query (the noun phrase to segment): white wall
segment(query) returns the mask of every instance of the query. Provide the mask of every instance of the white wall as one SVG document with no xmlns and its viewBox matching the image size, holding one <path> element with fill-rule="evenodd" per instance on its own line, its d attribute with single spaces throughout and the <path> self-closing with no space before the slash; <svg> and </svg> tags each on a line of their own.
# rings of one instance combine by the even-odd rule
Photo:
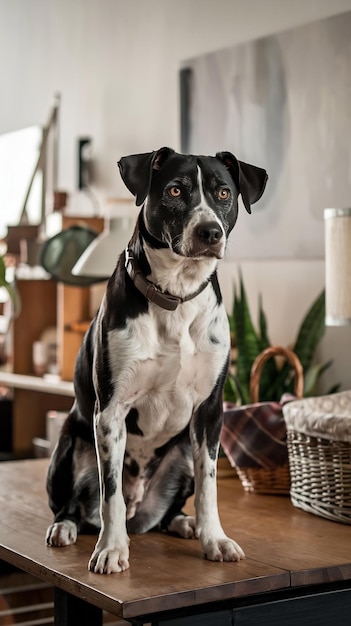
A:
<svg viewBox="0 0 351 626">
<path fill-rule="evenodd" d="M 179 144 L 178 70 L 183 61 L 193 56 L 350 9 L 351 0 L 81 0 L 0 0 L 0 62 L 1 66 L 0 133 L 46 121 L 53 94 L 58 91 L 62 94 L 60 168 L 60 186 L 70 191 L 76 187 L 76 138 L 85 135 L 92 135 L 97 166 L 97 183 L 101 194 L 125 192 L 119 180 L 115 163 L 121 155 L 134 151 L 147 151 L 165 144 L 177 148 Z"/>
<path fill-rule="evenodd" d="M 46 121 L 53 94 L 58 91 L 62 97 L 60 132 L 60 158 L 59 181 L 61 188 L 73 193 L 76 185 L 76 143 L 78 136 L 92 136 L 96 167 L 95 190 L 103 206 L 108 196 L 127 195 L 119 179 L 116 162 L 123 154 L 154 149 L 164 145 L 179 148 L 179 111 L 178 72 L 182 63 L 193 56 L 268 34 L 351 9 L 351 0 L 60 0 L 0 0 L 0 133 Z M 323 284 L 323 262 L 314 264 L 298 261 L 289 263 L 271 265 L 268 261 L 244 266 L 244 274 L 247 278 L 250 300 L 256 304 L 258 290 L 262 291 L 266 309 L 270 309 L 269 322 L 273 342 L 288 343 L 292 341 L 291 329 L 297 326 L 303 313 Z M 320 358 L 334 358 L 336 362 L 333 374 L 328 375 L 327 385 L 336 380 L 342 381 L 344 387 L 351 387 L 350 360 L 351 330 L 328 329 Z M 220 271 L 227 301 L 230 306 L 232 275 L 236 268 L 232 262 Z M 82 198 L 73 195 L 73 203 L 81 206 Z M 279 267 L 279 281 L 275 274 Z"/>
</svg>

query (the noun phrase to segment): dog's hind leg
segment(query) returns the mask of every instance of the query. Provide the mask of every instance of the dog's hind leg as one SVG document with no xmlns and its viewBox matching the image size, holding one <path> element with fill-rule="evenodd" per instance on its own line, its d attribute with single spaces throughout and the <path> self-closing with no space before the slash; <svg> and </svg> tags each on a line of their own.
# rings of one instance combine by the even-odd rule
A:
<svg viewBox="0 0 351 626">
<path fill-rule="evenodd" d="M 187 539 L 191 539 L 196 537 L 196 521 L 194 516 L 185 515 L 182 511 L 174 516 L 172 520 L 168 524 L 166 529 L 169 533 L 178 535 L 183 538 Z"/>
<path fill-rule="evenodd" d="M 74 441 L 70 432 L 69 425 L 65 424 L 59 440 L 51 459 L 47 477 L 47 488 L 50 507 L 55 515 L 54 523 L 47 529 L 46 538 L 47 545 L 56 546 L 65 546 L 75 542 L 77 537 L 79 518 L 79 511 L 77 502 L 73 492 L 73 461 Z"/>
<path fill-rule="evenodd" d="M 94 451 L 91 443 L 73 433 L 74 429 L 73 410 L 65 423 L 58 443 L 52 455 L 47 478 L 47 488 L 50 506 L 55 515 L 54 523 L 48 528 L 46 536 L 46 544 L 53 546 L 66 546 L 76 541 L 77 534 L 86 523 L 95 526 L 99 523 L 98 510 L 98 483 L 96 463 Z"/>
<path fill-rule="evenodd" d="M 194 491 L 194 482 L 193 477 L 190 481 L 187 477 L 183 477 L 182 484 L 171 506 L 162 520 L 161 525 L 161 529 L 167 530 L 167 532 L 178 535 L 186 539 L 190 539 L 196 537 L 196 522 L 195 517 L 185 514 L 182 510 L 188 497 L 192 495 Z"/>
</svg>

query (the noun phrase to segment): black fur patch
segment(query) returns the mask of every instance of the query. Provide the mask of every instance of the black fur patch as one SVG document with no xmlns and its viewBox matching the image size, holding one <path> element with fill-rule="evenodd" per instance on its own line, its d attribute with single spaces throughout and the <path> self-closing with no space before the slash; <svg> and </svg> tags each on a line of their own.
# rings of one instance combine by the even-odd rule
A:
<svg viewBox="0 0 351 626">
<path fill-rule="evenodd" d="M 137 477 L 139 474 L 140 469 L 138 464 L 133 458 L 130 463 L 127 467 L 129 471 L 129 474 L 133 477 Z"/>
<path fill-rule="evenodd" d="M 116 473 L 112 470 L 110 461 L 105 461 L 103 464 L 104 483 L 105 487 L 105 502 L 108 503 L 110 499 L 116 492 L 117 487 L 116 478 Z"/>
<path fill-rule="evenodd" d="M 214 461 L 217 457 L 220 433 L 222 426 L 223 417 L 222 402 L 222 393 L 224 381 L 227 374 L 229 363 L 229 355 L 223 368 L 209 397 L 199 407 L 195 420 L 195 433 L 200 448 L 205 435 L 210 458 Z"/>
<path fill-rule="evenodd" d="M 137 409 L 133 408 L 129 411 L 129 412 L 126 418 L 126 424 L 127 432 L 131 434 L 143 436 L 143 432 L 142 431 L 139 427 L 137 421 L 138 423 L 138 417 L 139 417 Z"/>
<path fill-rule="evenodd" d="M 212 344 L 216 345 L 219 344 L 219 341 L 217 337 L 213 335 L 210 335 L 209 338 Z"/>
<path fill-rule="evenodd" d="M 153 458 L 150 460 L 146 467 L 146 472 L 148 477 L 151 477 L 156 470 L 160 463 L 162 459 L 169 451 L 172 448 L 176 445 L 180 445 L 181 450 L 181 444 L 190 444 L 189 433 L 189 425 L 187 425 L 185 429 L 180 433 L 169 440 L 167 443 L 160 447 L 155 449 Z"/>
<path fill-rule="evenodd" d="M 92 419 L 94 410 L 95 400 L 95 392 L 92 379 L 93 347 L 93 340 L 96 324 L 96 318 L 91 324 L 85 336 L 82 344 L 80 348 L 76 362 L 74 378 L 74 383 L 76 396 L 77 416 L 80 423 L 85 425 L 89 428 L 90 434 L 89 440 L 93 441 Z"/>
<path fill-rule="evenodd" d="M 214 272 L 211 277 L 211 281 L 216 297 L 218 306 L 219 305 L 222 303 L 222 296 L 218 280 L 217 272 Z"/>
<path fill-rule="evenodd" d="M 107 425 L 103 423 L 101 425 L 101 431 L 104 437 L 106 437 L 110 435 L 111 433 L 111 428 Z"/>
<path fill-rule="evenodd" d="M 174 517 L 182 513 L 182 509 L 185 504 L 187 499 L 194 493 L 194 479 L 187 475 L 183 474 L 180 478 L 178 484 L 178 490 L 174 497 L 172 504 L 163 518 L 161 522 L 161 528 L 166 530 Z"/>
<path fill-rule="evenodd" d="M 120 257 L 116 268 L 108 283 L 106 294 L 106 323 L 108 330 L 122 329 L 126 327 L 126 323 L 127 319 L 136 319 L 139 315 L 147 313 L 149 304 L 147 299 L 135 286 L 132 280 L 129 276 L 124 266 L 124 252 Z M 150 268 L 148 264 L 140 242 L 139 232 L 137 228 L 129 245 L 144 275 L 150 273 Z M 118 301 L 118 306 L 114 305 Z"/>
</svg>

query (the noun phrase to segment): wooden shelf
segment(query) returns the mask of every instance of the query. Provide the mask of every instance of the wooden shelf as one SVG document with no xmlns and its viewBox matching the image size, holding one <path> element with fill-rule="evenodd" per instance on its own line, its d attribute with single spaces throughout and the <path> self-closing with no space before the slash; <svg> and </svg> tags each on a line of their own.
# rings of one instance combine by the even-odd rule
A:
<svg viewBox="0 0 351 626">
<path fill-rule="evenodd" d="M 12 425 L 12 450 L 15 455 L 26 456 L 31 454 L 33 437 L 46 437 L 46 415 L 49 410 L 69 411 L 73 402 L 74 392 L 73 383 L 65 381 L 52 381 L 34 376 L 0 372 L 0 384 L 13 390 Z"/>
<path fill-rule="evenodd" d="M 91 291 L 89 287 L 68 286 L 53 280 L 19 278 L 16 282 L 22 305 L 20 315 L 13 322 L 13 360 L 12 364 L 13 374 L 0 372 L 0 384 L 13 389 L 12 426 L 12 446 L 14 454 L 25 454 L 31 451 L 33 437 L 45 437 L 46 425 L 46 413 L 50 410 L 67 411 L 71 408 L 74 395 L 73 384 L 74 367 L 78 351 L 82 341 L 83 335 L 89 324 Z M 57 359 L 61 380 L 57 381 L 34 376 L 33 363 L 33 344 L 50 328 L 57 328 Z M 93 229 L 98 233 L 104 229 L 104 218 L 84 218 L 63 216 L 62 228 L 66 229 L 76 224 L 81 224 Z"/>
<path fill-rule="evenodd" d="M 69 397 L 74 397 L 74 390 L 73 383 L 68 381 L 49 379 L 51 378 L 44 378 L 28 375 L 23 375 L 0 371 L 0 384 L 10 388 L 19 389 L 23 389 L 31 391 L 38 391 L 42 393 L 62 395 Z"/>
</svg>

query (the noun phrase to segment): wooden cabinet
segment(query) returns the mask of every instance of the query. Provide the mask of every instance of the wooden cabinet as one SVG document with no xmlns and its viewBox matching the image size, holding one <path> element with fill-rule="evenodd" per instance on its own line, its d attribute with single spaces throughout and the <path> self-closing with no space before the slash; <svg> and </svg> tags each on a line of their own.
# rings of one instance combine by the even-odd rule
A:
<svg viewBox="0 0 351 626">
<path fill-rule="evenodd" d="M 43 331 L 50 327 L 56 327 L 57 321 L 57 283 L 52 280 L 38 280 L 32 279 L 26 280 L 20 279 L 16 281 L 16 285 L 19 292 L 21 303 L 21 311 L 18 317 L 13 322 L 13 372 L 19 374 L 26 374 L 30 375 L 34 374 L 32 353 L 34 341 L 38 341 Z"/>
<path fill-rule="evenodd" d="M 33 344 L 47 328 L 57 326 L 57 283 L 52 280 L 21 280 L 16 281 L 21 300 L 21 313 L 13 322 L 13 361 L 12 365 L 13 373 L 19 376 L 24 375 L 29 377 L 34 375 L 32 354 L 33 350 Z M 15 455 L 23 456 L 31 453 L 32 447 L 32 441 L 34 437 L 45 437 L 47 411 L 54 409 L 61 411 L 69 410 L 72 404 L 72 397 L 51 392 L 45 393 L 32 389 L 25 389 L 14 386 L 13 391 L 12 420 L 12 448 Z"/>
<path fill-rule="evenodd" d="M 33 343 L 39 340 L 43 332 L 52 326 L 57 328 L 58 358 L 58 367 L 62 381 L 72 381 L 76 357 L 83 338 L 84 330 L 89 326 L 90 310 L 90 289 L 86 287 L 76 287 L 64 285 L 53 280 L 19 279 L 17 285 L 20 294 L 22 306 L 20 315 L 13 322 L 13 357 L 12 370 L 15 375 L 33 376 Z M 32 441 L 34 437 L 45 437 L 46 412 L 52 409 L 60 411 L 69 410 L 72 404 L 72 393 L 66 394 L 65 389 L 59 389 L 59 393 L 55 393 L 55 386 L 48 385 L 47 390 L 30 389 L 30 378 L 26 387 L 13 383 L 12 438 L 14 455 L 24 455 L 32 449 Z M 89 218 L 84 220 L 72 217 L 63 217 L 63 229 L 77 223 L 85 224 L 100 233 L 105 225 L 103 218 Z M 2 382 L 0 373 L 0 386 Z"/>
<path fill-rule="evenodd" d="M 58 288 L 58 356 L 60 375 L 63 380 L 73 380 L 76 357 L 84 335 L 84 330 L 87 328 L 90 316 L 90 297 L 89 288 L 83 288 L 63 285 L 59 283 Z"/>
</svg>

